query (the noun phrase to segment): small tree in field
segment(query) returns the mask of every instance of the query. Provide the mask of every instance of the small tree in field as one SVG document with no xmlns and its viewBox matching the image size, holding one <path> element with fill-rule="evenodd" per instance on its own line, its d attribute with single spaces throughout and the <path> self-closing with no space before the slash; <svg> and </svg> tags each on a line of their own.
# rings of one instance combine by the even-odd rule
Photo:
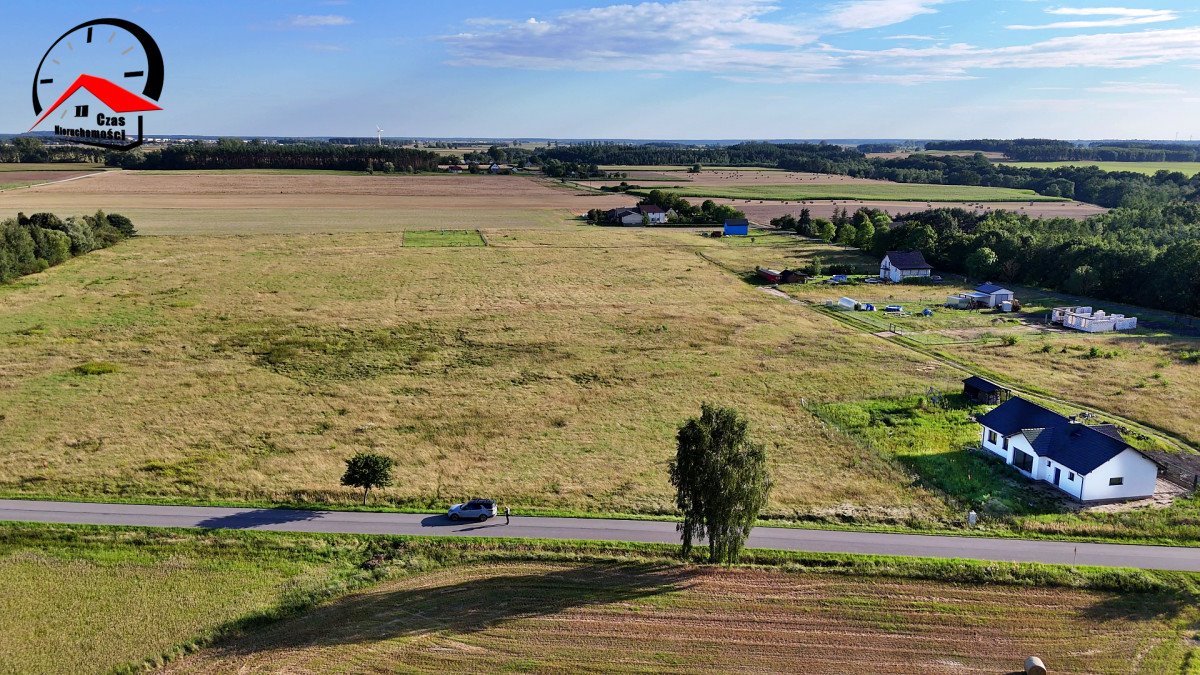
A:
<svg viewBox="0 0 1200 675">
<path fill-rule="evenodd" d="M 373 453 L 361 452 L 346 460 L 347 468 L 341 480 L 342 485 L 364 489 L 363 505 L 366 505 L 369 492 L 373 487 L 386 487 L 392 483 L 391 471 L 393 466 L 393 461 L 390 457 Z"/>
<path fill-rule="evenodd" d="M 677 456 L 669 465 L 671 483 L 677 488 L 676 504 L 685 517 L 680 526 L 683 556 L 690 555 L 694 538 L 708 537 L 710 563 L 735 563 L 759 514 L 766 502 L 771 486 L 764 447 L 750 440 L 748 433 L 748 422 L 733 409 L 721 408 L 704 403 L 700 417 L 690 419 L 680 427 L 677 436 Z"/>
</svg>

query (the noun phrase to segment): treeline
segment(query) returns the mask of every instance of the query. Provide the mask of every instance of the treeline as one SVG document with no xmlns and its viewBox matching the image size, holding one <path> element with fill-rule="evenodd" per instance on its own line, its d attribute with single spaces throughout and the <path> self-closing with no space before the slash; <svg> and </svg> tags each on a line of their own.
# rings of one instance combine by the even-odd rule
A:
<svg viewBox="0 0 1200 675">
<path fill-rule="evenodd" d="M 124 216 L 97 211 L 94 215 L 62 219 L 50 213 L 37 213 L 27 217 L 21 212 L 17 218 L 0 222 L 0 283 L 10 281 L 20 276 L 37 273 L 72 258 L 97 249 L 106 248 L 136 234 L 133 223 Z"/>
<path fill-rule="evenodd" d="M 917 154 L 902 158 L 871 160 L 866 168 L 848 167 L 846 173 L 853 176 L 907 183 L 923 183 L 1001 187 L 1032 190 L 1042 195 L 1069 198 L 1110 208 L 1123 206 L 1137 207 L 1195 198 L 1200 192 L 1200 175 L 1189 177 L 1182 173 L 1163 171 L 1151 176 L 1138 172 L 1107 172 L 1092 166 L 1069 166 L 1050 169 L 1028 168 L 993 163 L 980 154 L 965 157 Z"/>
<path fill-rule="evenodd" d="M 1011 140 L 977 139 L 956 141 L 933 141 L 925 144 L 928 151 L 971 151 L 1004 153 L 1011 160 L 1045 162 L 1056 161 L 1175 162 L 1200 161 L 1200 146 L 1192 144 L 1176 144 L 1116 141 L 1094 142 L 1084 147 L 1070 142 L 1045 139 L 1019 139 Z"/>
<path fill-rule="evenodd" d="M 400 171 L 437 171 L 441 157 L 436 153 L 408 148 L 369 146 L 343 146 L 324 143 L 309 143 L 282 145 L 232 139 L 223 139 L 215 144 L 197 142 L 181 144 L 143 153 L 109 153 L 106 158 L 107 165 L 128 169 L 186 170 L 209 169 L 315 169 L 365 171 L 372 167 L 381 167 L 390 163 Z"/>
<path fill-rule="evenodd" d="M 828 144 L 782 144 L 755 142 L 726 146 L 695 146 L 660 144 L 634 145 L 630 144 L 576 145 L 540 149 L 533 154 L 544 165 L 547 160 L 588 165 L 616 164 L 621 165 L 677 165 L 782 167 L 784 162 L 799 166 L 836 166 L 855 161 L 866 161 L 865 156 L 854 150 Z"/>
<path fill-rule="evenodd" d="M 82 146 L 58 145 L 48 145 L 36 137 L 13 137 L 10 142 L 0 141 L 0 163 L 98 163 L 104 161 L 105 151 L 101 149 Z"/>
<path fill-rule="evenodd" d="M 880 259 L 887 250 L 920 250 L 938 270 L 962 273 L 977 279 L 1037 286 L 1110 301 L 1140 305 L 1200 316 L 1200 203 L 1177 203 L 1169 205 L 1116 210 L 1081 221 L 1065 218 L 1042 219 L 1004 211 L 981 214 L 961 209 L 937 209 L 900 216 L 892 226 L 880 226 L 873 211 L 864 209 L 850 218 L 851 224 L 837 229 L 832 241 L 861 247 Z M 806 233 L 828 239 L 830 231 L 813 218 L 817 228 Z M 857 229 L 872 221 L 873 228 Z M 870 245 L 866 246 L 866 232 L 871 234 Z"/>
<path fill-rule="evenodd" d="M 1190 177 L 1178 172 L 1163 172 L 1150 176 L 1137 172 L 1106 172 L 1091 166 L 1071 166 L 1051 169 L 1027 168 L 993 163 L 981 154 L 958 156 L 919 154 L 896 158 L 869 158 L 857 150 L 826 144 L 792 144 L 746 143 L 727 147 L 656 146 L 628 145 L 572 146 L 541 150 L 533 157 L 541 159 L 543 164 L 563 168 L 568 174 L 580 177 L 598 175 L 599 164 L 640 165 L 693 165 L 765 166 L 793 171 L 835 174 L 905 183 L 989 186 L 1031 190 L 1041 195 L 1074 199 L 1107 207 L 1138 207 L 1194 198 L 1200 194 L 1200 175 Z M 1036 147 L 1039 142 L 1074 147 L 1066 142 L 1029 139 L 1018 141 L 971 141 L 968 149 L 979 151 L 1002 151 L 1010 147 Z"/>
</svg>

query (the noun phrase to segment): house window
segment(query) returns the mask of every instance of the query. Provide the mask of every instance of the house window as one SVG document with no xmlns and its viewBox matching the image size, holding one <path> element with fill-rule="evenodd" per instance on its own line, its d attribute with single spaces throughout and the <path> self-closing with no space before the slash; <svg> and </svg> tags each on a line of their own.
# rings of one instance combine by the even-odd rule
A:
<svg viewBox="0 0 1200 675">
<path fill-rule="evenodd" d="M 1034 464 L 1034 458 L 1035 457 L 1017 449 L 1014 453 L 1013 466 L 1028 473 L 1032 473 Z"/>
<path fill-rule="evenodd" d="M 1123 485 L 1123 481 L 1124 481 L 1123 477 L 1114 477 L 1109 479 L 1109 486 L 1118 486 Z"/>
<path fill-rule="evenodd" d="M 1009 448 L 1009 438 L 1005 436 L 1003 443 L 1003 449 L 1008 450 Z"/>
<path fill-rule="evenodd" d="M 993 445 L 997 444 L 998 438 L 998 433 L 992 430 L 988 430 L 988 442 Z"/>
<path fill-rule="evenodd" d="M 1068 481 L 1074 481 L 1075 479 L 1075 473 L 1073 472 L 1069 472 L 1068 475 Z"/>
</svg>

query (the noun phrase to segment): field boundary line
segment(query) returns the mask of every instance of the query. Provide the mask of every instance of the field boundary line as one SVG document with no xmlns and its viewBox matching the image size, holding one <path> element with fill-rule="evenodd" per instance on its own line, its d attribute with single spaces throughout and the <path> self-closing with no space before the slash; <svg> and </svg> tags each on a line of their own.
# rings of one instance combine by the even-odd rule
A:
<svg viewBox="0 0 1200 675">
<path fill-rule="evenodd" d="M 96 172 L 66 179 L 63 179 L 9 188 L 0 191 L 1 192 L 7 192 L 47 186 L 70 182 L 108 173 L 108 171 L 96 171 Z"/>
</svg>

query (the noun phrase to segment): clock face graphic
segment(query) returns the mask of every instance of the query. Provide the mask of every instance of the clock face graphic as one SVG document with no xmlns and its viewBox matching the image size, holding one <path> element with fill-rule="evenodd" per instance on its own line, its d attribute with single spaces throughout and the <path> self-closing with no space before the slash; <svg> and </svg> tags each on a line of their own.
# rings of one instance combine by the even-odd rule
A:
<svg viewBox="0 0 1200 675">
<path fill-rule="evenodd" d="M 97 111 L 89 110 L 89 106 L 75 106 L 76 117 L 84 119 L 95 118 L 97 124 L 106 125 L 125 124 L 124 117 L 107 117 L 106 113 L 137 113 L 161 109 L 154 103 L 161 96 L 164 80 L 163 54 L 149 33 L 134 23 L 120 19 L 107 18 L 86 22 L 71 29 L 56 40 L 45 53 L 35 73 L 32 89 L 32 108 L 39 117 L 35 127 L 52 114 L 59 113 L 56 119 L 66 119 L 71 107 L 63 105 L 80 90 L 85 90 L 98 100 Z M 141 115 L 137 119 L 140 134 Z"/>
</svg>

